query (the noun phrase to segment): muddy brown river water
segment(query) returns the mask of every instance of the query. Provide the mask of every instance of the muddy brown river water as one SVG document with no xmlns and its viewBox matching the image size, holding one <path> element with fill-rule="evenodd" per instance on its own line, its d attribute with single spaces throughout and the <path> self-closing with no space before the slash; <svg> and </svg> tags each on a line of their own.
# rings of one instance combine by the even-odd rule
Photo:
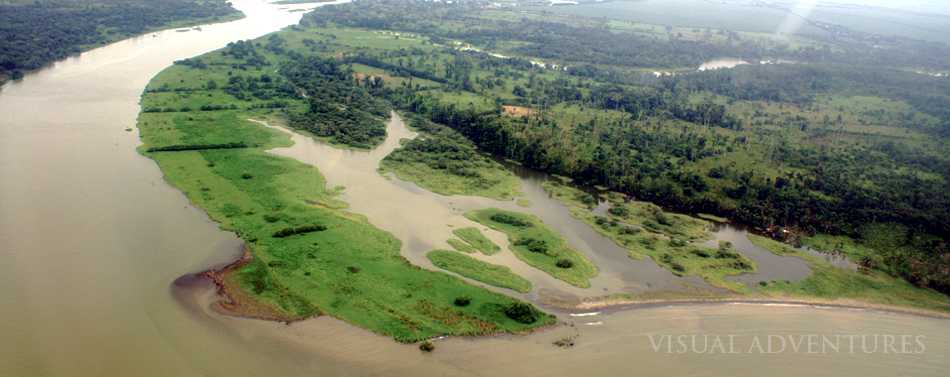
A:
<svg viewBox="0 0 950 377">
<path fill-rule="evenodd" d="M 437 351 L 429 355 L 326 316 L 289 325 L 221 316 L 207 309 L 216 296 L 207 282 L 180 277 L 234 260 L 242 245 L 232 234 L 222 231 L 180 193 L 166 184 L 156 164 L 135 152 L 139 142 L 134 127 L 140 94 L 149 79 L 174 61 L 222 47 L 229 41 L 256 37 L 296 22 L 301 15 L 257 0 L 233 0 L 248 18 L 184 33 L 168 31 L 125 40 L 65 60 L 1 88 L 0 98 L 0 376 L 353 376 L 701 376 L 945 376 L 950 367 L 950 321 L 876 311 L 780 305 L 683 305 L 594 312 L 584 316 L 560 315 L 564 325 L 527 336 L 505 336 L 482 339 L 455 338 L 436 341 Z M 437 196 L 410 184 L 378 175 L 374 165 L 400 137 L 412 137 L 410 130 L 391 122 L 392 137 L 383 148 L 372 152 L 340 151 L 295 135 L 296 146 L 275 152 L 315 164 L 332 183 L 347 186 L 343 198 L 357 211 L 404 241 L 403 253 L 412 261 L 428 267 L 422 253 L 432 247 L 443 247 L 451 226 L 471 225 L 460 215 L 466 209 L 489 204 L 536 213 L 603 268 L 590 290 L 579 290 L 524 267 L 506 252 L 495 256 L 536 282 L 539 289 L 524 297 L 535 301 L 545 294 L 575 296 L 678 287 L 702 282 L 679 279 L 651 264 L 631 261 L 614 245 L 568 215 L 566 208 L 548 200 L 538 184 L 526 175 L 524 189 L 533 205 L 526 209 L 485 199 Z M 769 336 L 788 339 L 812 335 L 824 337 L 865 335 L 866 347 L 814 353 L 787 348 L 775 353 L 748 352 L 754 338 L 766 342 Z M 735 341 L 732 349 L 670 350 L 662 344 L 664 335 Z M 888 352 L 884 337 L 922 336 L 909 352 Z M 551 342 L 573 337 L 575 346 L 561 349 Z M 432 219 L 403 212 L 408 203 Z M 500 234 L 489 233 L 497 242 L 505 244 Z"/>
</svg>

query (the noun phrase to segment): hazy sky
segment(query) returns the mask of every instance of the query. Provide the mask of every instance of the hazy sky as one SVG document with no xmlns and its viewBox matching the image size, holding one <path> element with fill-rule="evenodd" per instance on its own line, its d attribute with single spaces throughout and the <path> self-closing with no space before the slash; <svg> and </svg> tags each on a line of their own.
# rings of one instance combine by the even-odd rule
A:
<svg viewBox="0 0 950 377">
<path fill-rule="evenodd" d="M 821 0 L 820 3 L 833 3 L 862 4 L 881 7 L 905 9 L 909 10 L 927 12 L 937 12 L 945 14 L 950 14 L 950 0 Z"/>
</svg>

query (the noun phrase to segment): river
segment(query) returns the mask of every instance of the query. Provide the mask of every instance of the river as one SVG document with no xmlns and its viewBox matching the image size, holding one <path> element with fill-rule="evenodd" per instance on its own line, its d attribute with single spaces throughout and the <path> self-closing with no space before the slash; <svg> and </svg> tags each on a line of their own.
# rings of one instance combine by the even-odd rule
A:
<svg viewBox="0 0 950 377">
<path fill-rule="evenodd" d="M 215 294 L 206 282 L 179 278 L 235 259 L 242 245 L 232 234 L 222 231 L 180 193 L 166 184 L 157 165 L 134 151 L 140 143 L 134 129 L 139 97 L 149 79 L 174 61 L 222 47 L 229 41 L 256 37 L 297 22 L 301 14 L 255 0 L 234 0 L 234 5 L 248 15 L 247 19 L 202 27 L 202 31 L 155 33 L 122 41 L 64 60 L 4 86 L 0 92 L 0 285 L 0 376 L 109 376 L 518 375 L 530 376 L 579 375 L 756 375 L 765 370 L 778 375 L 942 376 L 950 367 L 950 321 L 872 311 L 785 306 L 741 305 L 681 305 L 606 312 L 584 317 L 560 316 L 568 324 L 528 336 L 505 336 L 482 339 L 455 338 L 437 341 L 437 351 L 429 355 L 326 316 L 289 325 L 221 316 L 207 309 Z M 650 334 L 739 335 L 739 344 L 753 336 L 804 334 L 924 335 L 925 352 L 899 355 L 877 351 L 870 354 L 783 352 L 772 354 L 667 353 L 653 350 Z M 555 205 L 546 205 L 538 188 L 526 180 L 525 191 L 534 204 L 528 208 L 564 233 L 574 246 L 605 267 L 593 286 L 602 292 L 644 289 L 684 283 L 652 265 L 634 263 L 580 226 Z M 369 203 L 351 202 L 353 211 L 363 213 L 404 241 L 404 254 L 414 262 L 426 265 L 419 251 L 444 242 L 445 222 L 435 234 L 414 233 L 422 219 L 400 224 L 394 216 L 386 222 L 386 206 L 373 211 Z M 379 178 L 388 183 L 384 190 L 411 192 L 428 211 L 444 211 L 451 224 L 467 206 L 480 205 L 475 199 L 434 196 L 403 182 Z M 375 180 L 367 172 L 328 168 L 329 160 L 297 153 L 294 148 L 283 152 L 319 166 L 333 184 L 348 179 Z M 369 165 L 383 153 L 334 152 L 346 167 Z M 570 297 L 582 294 L 558 281 L 545 281 L 540 274 L 540 288 Z M 361 198 L 370 187 L 350 186 L 343 199 Z M 576 345 L 568 349 L 552 346 L 554 340 L 574 336 Z M 296 138 L 300 148 L 319 148 L 319 143 Z M 535 292 L 525 298 L 540 300 L 542 295 Z"/>
</svg>

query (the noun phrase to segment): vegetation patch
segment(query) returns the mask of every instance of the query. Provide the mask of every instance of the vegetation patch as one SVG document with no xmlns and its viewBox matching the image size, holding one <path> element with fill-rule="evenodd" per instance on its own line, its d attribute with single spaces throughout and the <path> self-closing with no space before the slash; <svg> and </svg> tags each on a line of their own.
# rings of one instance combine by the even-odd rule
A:
<svg viewBox="0 0 950 377">
<path fill-rule="evenodd" d="M 500 164 L 479 152 L 471 142 L 453 130 L 413 116 L 410 121 L 413 128 L 421 131 L 423 135 L 404 143 L 402 147 L 394 151 L 381 162 L 381 170 L 393 172 L 401 179 L 413 182 L 433 192 L 445 195 L 473 195 L 505 200 L 509 200 L 520 194 L 520 180 Z"/>
<path fill-rule="evenodd" d="M 467 242 L 457 239 L 447 239 L 447 243 L 454 249 L 460 252 L 467 253 L 475 253 L 477 250 Z"/>
<path fill-rule="evenodd" d="M 501 251 L 501 248 L 481 233 L 481 231 L 473 227 L 468 227 L 464 228 L 453 229 L 453 234 L 466 242 L 477 250 L 487 255 L 491 255 Z"/>
<path fill-rule="evenodd" d="M 532 285 L 530 282 L 514 273 L 508 267 L 491 264 L 453 251 L 439 250 L 435 250 L 428 253 L 427 257 L 435 266 L 484 283 L 495 286 L 514 290 L 518 292 L 525 293 L 530 292 Z M 456 299 L 455 303 L 459 306 L 467 306 L 468 304 L 462 305 L 458 305 L 460 300 Z"/>
<path fill-rule="evenodd" d="M 596 266 L 583 255 L 570 247 L 562 237 L 542 223 L 540 219 L 530 215 L 496 209 L 484 209 L 467 212 L 465 217 L 501 232 L 505 233 L 512 245 L 512 250 L 517 257 L 528 264 L 558 279 L 579 287 L 586 288 L 590 286 L 589 279 L 597 275 L 598 271 Z M 569 267 L 558 267 L 559 260 L 566 260 L 573 264 Z"/>
</svg>

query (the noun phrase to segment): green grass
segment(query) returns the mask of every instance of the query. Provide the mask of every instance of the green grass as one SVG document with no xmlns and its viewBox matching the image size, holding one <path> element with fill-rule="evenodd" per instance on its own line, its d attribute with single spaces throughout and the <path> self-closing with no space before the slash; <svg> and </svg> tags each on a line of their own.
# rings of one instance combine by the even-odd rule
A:
<svg viewBox="0 0 950 377">
<path fill-rule="evenodd" d="M 453 234 L 466 242 L 477 250 L 486 255 L 491 255 L 500 252 L 501 248 L 482 234 L 477 228 L 471 227 L 454 229 Z"/>
<path fill-rule="evenodd" d="M 526 263 L 556 278 L 576 286 L 584 288 L 590 287 L 589 280 L 598 274 L 598 268 L 582 254 L 570 247 L 564 239 L 554 231 L 544 225 L 540 219 L 531 215 L 491 208 L 467 212 L 465 217 L 506 234 L 512 245 L 511 249 L 517 257 Z M 513 220 L 517 223 L 498 221 L 503 216 Z M 565 260 L 571 265 L 566 267 L 559 266 L 558 263 Z"/>
<path fill-rule="evenodd" d="M 831 300 L 842 299 L 849 299 L 879 304 L 914 307 L 947 312 L 950 311 L 950 302 L 945 295 L 935 291 L 916 287 L 902 279 L 892 277 L 882 272 L 872 270 L 856 271 L 835 267 L 821 257 L 799 251 L 783 243 L 755 235 L 749 235 L 750 240 L 755 244 L 780 255 L 794 255 L 808 261 L 813 271 L 812 275 L 799 282 L 773 281 L 758 289 L 763 293 L 773 296 L 787 296 L 805 298 L 819 298 Z"/>
<path fill-rule="evenodd" d="M 525 293 L 530 292 L 532 285 L 529 281 L 512 272 L 508 267 L 491 264 L 453 251 L 439 250 L 435 250 L 427 253 L 427 258 L 436 266 L 445 270 L 453 272 L 465 277 L 498 287 L 511 289 L 518 292 Z"/>
<path fill-rule="evenodd" d="M 543 313 L 535 322 L 526 324 L 509 318 L 504 311 L 520 301 L 467 283 L 461 279 L 444 273 L 426 270 L 413 265 L 400 255 L 401 242 L 390 234 L 371 225 L 362 216 L 345 211 L 335 189 L 328 189 L 324 177 L 312 166 L 267 153 L 266 149 L 291 144 L 287 136 L 246 120 L 275 115 L 266 111 L 228 110 L 196 113 L 142 113 L 138 124 L 144 144 L 140 150 L 158 163 L 168 182 L 185 193 L 196 206 L 203 209 L 224 229 L 234 232 L 246 241 L 254 258 L 252 262 L 237 271 L 237 277 L 248 294 L 290 317 L 303 317 L 325 313 L 370 330 L 406 342 L 442 335 L 476 335 L 502 332 L 519 333 L 552 323 L 555 318 Z M 149 153 L 147 148 L 184 144 L 219 144 L 244 142 L 249 148 Z M 175 67 L 160 74 L 154 82 L 162 82 L 169 71 L 185 81 L 204 73 L 185 67 Z M 282 229 L 324 229 L 276 238 Z M 471 303 L 463 307 L 453 304 L 457 297 L 468 297 Z M 182 97 L 177 105 L 188 105 L 190 100 Z M 142 103 L 147 102 L 154 93 L 145 93 Z"/>
<path fill-rule="evenodd" d="M 461 252 L 468 253 L 474 253 L 478 251 L 472 246 L 464 241 L 457 239 L 447 239 L 447 243 L 454 249 Z"/>
<path fill-rule="evenodd" d="M 591 210 L 596 201 L 591 195 L 573 187 L 553 181 L 543 183 L 544 189 L 569 207 L 573 216 L 585 222 L 599 232 L 627 250 L 631 259 L 651 258 L 660 266 L 679 276 L 693 275 L 701 277 L 712 285 L 741 293 L 749 292 L 749 288 L 744 284 L 726 279 L 726 277 L 757 271 L 756 263 L 732 249 L 730 245 L 723 244 L 718 250 L 694 243 L 709 238 L 708 223 L 704 220 L 684 215 L 666 212 L 655 205 L 643 202 L 627 201 L 617 194 L 608 194 L 611 207 L 606 216 L 598 216 Z"/>
</svg>

